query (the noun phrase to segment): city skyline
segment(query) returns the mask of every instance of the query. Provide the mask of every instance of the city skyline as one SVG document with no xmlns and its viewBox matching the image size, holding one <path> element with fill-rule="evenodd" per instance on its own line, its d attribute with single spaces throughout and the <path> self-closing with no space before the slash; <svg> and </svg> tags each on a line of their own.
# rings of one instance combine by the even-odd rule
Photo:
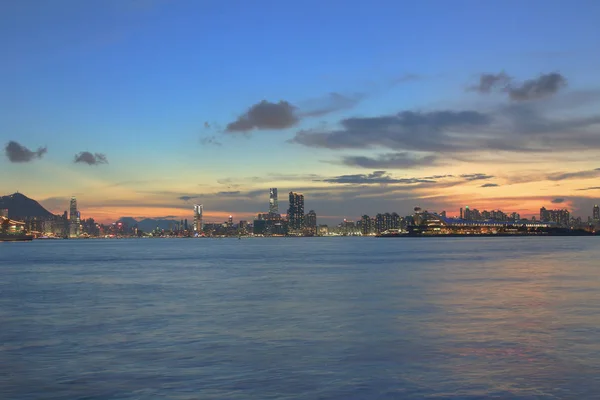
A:
<svg viewBox="0 0 600 400">
<path fill-rule="evenodd" d="M 594 2 L 558 3 L 476 3 L 468 2 L 436 3 L 437 13 L 431 13 L 428 5 L 383 1 L 355 9 L 340 2 L 304 2 L 300 5 L 260 2 L 232 7 L 225 2 L 118 1 L 84 2 L 61 0 L 50 3 L 9 3 L 0 17 L 0 40 L 9 61 L 0 65 L 0 140 L 4 195 L 19 191 L 37 199 L 54 214 L 63 214 L 72 195 L 78 198 L 78 212 L 106 223 L 124 216 L 191 220 L 193 204 L 204 205 L 204 220 L 225 221 L 230 214 L 247 221 L 266 209 L 270 199 L 269 188 L 304 193 L 307 210 L 315 210 L 320 221 L 330 222 L 388 211 L 407 213 L 414 207 L 456 213 L 467 205 L 483 209 L 500 209 L 527 217 L 539 214 L 539 209 L 569 209 L 572 214 L 587 218 L 600 197 L 600 165 L 596 160 L 600 145 L 600 77 L 596 76 L 600 60 L 593 56 L 600 39 L 594 16 L 600 14 L 600 5 Z M 275 195 L 274 207 L 283 212 L 289 207 Z M 558 23 L 571 29 L 556 29 Z M 371 27 L 365 20 L 378 21 Z"/>
</svg>

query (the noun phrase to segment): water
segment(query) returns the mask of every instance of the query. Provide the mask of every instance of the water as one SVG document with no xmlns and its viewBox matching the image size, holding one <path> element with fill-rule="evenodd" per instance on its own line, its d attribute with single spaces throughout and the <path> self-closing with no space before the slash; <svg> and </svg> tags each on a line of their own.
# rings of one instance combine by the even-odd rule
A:
<svg viewBox="0 0 600 400">
<path fill-rule="evenodd" d="M 224 239 L 188 240 L 177 239 L 58 241 L 0 244 L 0 399 L 405 399 L 417 398 L 592 399 L 600 394 L 600 240 L 596 238 L 527 238 L 409 239 L 339 238 Z"/>
</svg>

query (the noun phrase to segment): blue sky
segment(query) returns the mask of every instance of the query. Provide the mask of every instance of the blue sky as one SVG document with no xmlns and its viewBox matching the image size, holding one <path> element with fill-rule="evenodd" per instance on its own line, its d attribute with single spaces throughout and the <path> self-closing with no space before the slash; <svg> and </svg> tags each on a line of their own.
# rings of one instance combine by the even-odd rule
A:
<svg viewBox="0 0 600 400">
<path fill-rule="evenodd" d="M 310 189 L 314 179 L 248 183 L 244 178 L 263 177 L 272 172 L 288 175 L 317 174 L 324 177 L 373 172 L 335 162 L 344 155 L 373 155 L 388 152 L 381 148 L 332 150 L 287 142 L 300 130 L 335 130 L 343 118 L 391 115 L 403 110 L 469 109 L 495 107 L 503 101 L 501 93 L 485 96 L 464 89 L 478 82 L 480 74 L 505 72 L 520 82 L 550 73 L 560 73 L 568 82 L 565 95 L 599 90 L 600 3 L 593 1 L 422 1 L 418 2 L 390 1 L 351 2 L 345 1 L 188 1 L 184 0 L 24 1 L 3 3 L 0 15 L 0 45 L 4 59 L 0 66 L 0 141 L 15 141 L 31 150 L 48 146 L 42 158 L 23 163 L 0 158 L 4 187 L 49 201 L 49 208 L 60 208 L 58 200 L 77 193 L 94 212 L 117 215 L 120 195 L 124 207 L 145 191 L 138 202 L 144 211 L 187 208 L 176 195 L 193 194 L 219 212 L 255 213 L 263 199 L 239 198 L 227 203 L 208 199 L 220 191 L 219 180 L 236 180 L 240 194 L 276 183 Z M 304 112 L 328 102 L 330 92 L 361 101 L 314 118 L 307 117 L 284 129 L 256 129 L 243 133 L 226 133 L 226 127 L 258 101 L 285 101 Z M 558 172 L 594 169 L 589 156 L 558 167 L 552 154 L 544 154 L 543 160 L 527 170 Z M 377 211 L 360 202 L 343 206 L 326 200 L 314 204 L 336 217 Z M 75 154 L 85 151 L 105 154 L 109 164 L 93 166 L 72 163 Z M 480 161 L 467 164 L 454 162 L 449 168 L 460 173 L 479 172 L 491 165 Z M 129 181 L 151 181 L 125 192 L 108 194 L 104 187 Z M 571 207 L 587 207 L 588 203 L 574 187 L 555 195 L 574 198 Z M 384 169 L 395 176 L 424 176 L 432 169 L 393 170 Z M 489 175 L 517 169 L 509 154 L 503 167 L 494 166 Z M 588 113 L 596 105 L 589 101 L 571 115 Z M 519 190 L 501 196 L 544 197 Z M 455 208 L 459 198 L 430 204 Z M 411 198 L 405 203 L 389 203 L 390 212 L 416 201 Z M 415 198 L 435 196 L 415 191 Z M 115 201 L 109 212 L 105 197 Z"/>
</svg>

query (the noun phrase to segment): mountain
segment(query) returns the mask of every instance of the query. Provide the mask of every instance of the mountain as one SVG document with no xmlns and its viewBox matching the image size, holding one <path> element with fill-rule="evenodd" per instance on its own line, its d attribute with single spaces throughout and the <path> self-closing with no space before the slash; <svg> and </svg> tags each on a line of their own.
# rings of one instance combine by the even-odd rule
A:
<svg viewBox="0 0 600 400">
<path fill-rule="evenodd" d="M 148 232 L 152 231 L 157 228 L 167 230 L 171 230 L 173 226 L 178 222 L 173 220 L 157 219 L 153 219 L 147 218 L 138 222 L 138 227 L 144 232 Z"/>
<path fill-rule="evenodd" d="M 8 209 L 8 216 L 15 219 L 19 218 L 34 217 L 51 217 L 54 215 L 48 211 L 36 201 L 20 193 L 15 193 L 13 194 L 0 197 L 0 209 Z"/>
<path fill-rule="evenodd" d="M 166 230 L 170 230 L 178 221 L 165 219 L 155 219 L 147 218 L 139 221 L 131 217 L 122 217 L 116 222 L 121 222 L 131 228 L 136 226 L 144 232 L 150 232 L 157 228 Z"/>
</svg>

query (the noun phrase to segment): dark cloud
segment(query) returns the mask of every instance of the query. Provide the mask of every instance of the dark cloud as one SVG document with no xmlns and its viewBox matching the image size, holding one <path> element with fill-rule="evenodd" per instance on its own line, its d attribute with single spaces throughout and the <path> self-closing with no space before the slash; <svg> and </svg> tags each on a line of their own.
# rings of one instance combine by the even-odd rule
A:
<svg viewBox="0 0 600 400">
<path fill-rule="evenodd" d="M 89 165 L 93 165 L 108 164 L 107 158 L 104 154 L 100 153 L 93 153 L 85 151 L 86 152 L 81 152 L 74 157 L 74 163 L 84 163 Z"/>
<path fill-rule="evenodd" d="M 437 179 L 452 178 L 455 176 L 453 175 L 434 175 L 432 176 L 425 177 L 422 179 Z"/>
<path fill-rule="evenodd" d="M 490 125 L 492 120 L 488 115 L 475 111 L 449 111 L 448 110 L 425 112 L 404 111 L 394 115 L 361 118 L 357 117 L 341 120 L 342 129 L 322 132 L 306 131 L 299 131 L 290 142 L 310 147 L 317 147 L 335 149 L 360 149 L 376 147 L 384 147 L 394 149 L 432 151 L 443 151 L 447 149 L 461 150 L 462 146 L 457 144 L 446 132 L 450 131 L 457 132 L 465 131 L 470 132 L 475 129 Z"/>
<path fill-rule="evenodd" d="M 497 74 L 484 73 L 480 75 L 478 84 L 473 86 L 469 86 L 468 90 L 475 91 L 486 94 L 491 92 L 496 89 L 506 89 L 508 86 L 512 78 L 505 73 L 501 72 Z"/>
<path fill-rule="evenodd" d="M 290 128 L 298 123 L 299 119 L 295 113 L 296 107 L 284 100 L 274 103 L 264 100 L 248 108 L 246 113 L 239 116 L 237 120 L 228 124 L 226 128 L 226 132 L 231 133 L 248 132 L 255 129 L 261 129 L 270 130 Z"/>
<path fill-rule="evenodd" d="M 242 192 L 240 191 L 221 191 L 216 193 L 217 196 L 233 196 L 238 195 Z"/>
<path fill-rule="evenodd" d="M 376 157 L 356 156 L 346 156 L 342 157 L 341 162 L 343 165 L 366 168 L 388 168 L 392 169 L 397 168 L 410 168 L 418 166 L 430 166 L 438 163 L 438 157 L 434 155 L 430 155 L 419 157 L 407 152 L 402 152 L 398 153 L 393 153 L 383 154 Z"/>
<path fill-rule="evenodd" d="M 343 95 L 339 93 L 331 92 L 326 97 L 309 101 L 306 105 L 302 107 L 304 110 L 299 113 L 299 117 L 317 117 L 321 116 L 345 109 L 349 109 L 353 107 L 366 97 L 365 94 L 360 93 L 352 95 Z"/>
<path fill-rule="evenodd" d="M 182 201 L 187 202 L 193 199 L 197 198 L 197 196 L 183 195 L 181 196 L 179 196 L 178 199 Z"/>
<path fill-rule="evenodd" d="M 222 146 L 222 142 L 221 144 L 217 139 L 216 136 L 209 136 L 211 137 L 206 137 L 201 139 L 201 144 L 207 146 L 211 145 L 216 146 Z"/>
<path fill-rule="evenodd" d="M 551 203 L 556 204 L 560 204 L 565 202 L 565 199 L 563 198 L 556 198 L 552 200 L 551 199 Z"/>
<path fill-rule="evenodd" d="M 47 147 L 40 147 L 35 151 L 33 151 L 15 141 L 9 141 L 5 147 L 5 152 L 10 162 L 17 163 L 23 163 L 30 162 L 36 159 L 41 159 L 47 151 Z"/>
<path fill-rule="evenodd" d="M 493 183 L 487 183 L 482 185 L 479 187 L 486 188 L 493 187 L 497 187 L 500 185 Z"/>
<path fill-rule="evenodd" d="M 596 190 L 600 190 L 600 186 L 596 186 L 598 187 L 589 187 L 585 188 L 577 189 L 579 191 L 583 191 Z"/>
<path fill-rule="evenodd" d="M 600 113 L 594 115 L 574 114 L 567 116 L 561 113 L 565 108 L 559 103 L 531 103 L 520 102 L 500 106 L 485 113 L 471 110 L 459 111 L 435 111 L 425 112 L 405 111 L 395 114 L 376 117 L 359 117 L 343 119 L 340 123 L 341 127 L 336 129 L 316 129 L 299 131 L 289 142 L 310 147 L 336 149 L 354 149 L 385 148 L 400 152 L 412 151 L 456 156 L 485 151 L 497 150 L 504 152 L 536 153 L 563 152 L 578 150 L 600 149 L 600 136 L 598 128 L 600 124 Z M 590 106 L 597 103 L 592 97 L 588 96 L 586 105 Z M 350 160 L 367 163 L 369 160 Z M 381 168 L 389 168 L 381 164 Z"/>
<path fill-rule="evenodd" d="M 459 177 L 463 178 L 468 181 L 485 180 L 494 178 L 494 176 L 489 175 L 482 173 L 476 173 L 472 174 L 463 174 Z"/>
<path fill-rule="evenodd" d="M 508 93 L 511 100 L 516 101 L 525 101 L 543 98 L 553 95 L 568 84 L 565 77 L 558 73 L 550 73 L 548 74 L 542 74 L 537 78 L 524 81 L 520 86 L 512 86 L 508 88 Z"/>
<path fill-rule="evenodd" d="M 581 179 L 594 178 L 600 176 L 600 168 L 592 170 L 587 170 L 565 173 L 561 173 L 548 175 L 545 179 L 552 181 L 559 181 L 573 179 Z"/>
<path fill-rule="evenodd" d="M 344 184 L 404 184 L 427 183 L 434 183 L 437 181 L 417 178 L 394 178 L 392 177 L 384 171 L 375 171 L 370 174 L 364 174 L 344 175 L 323 179 L 318 181 L 331 183 Z"/>
</svg>

